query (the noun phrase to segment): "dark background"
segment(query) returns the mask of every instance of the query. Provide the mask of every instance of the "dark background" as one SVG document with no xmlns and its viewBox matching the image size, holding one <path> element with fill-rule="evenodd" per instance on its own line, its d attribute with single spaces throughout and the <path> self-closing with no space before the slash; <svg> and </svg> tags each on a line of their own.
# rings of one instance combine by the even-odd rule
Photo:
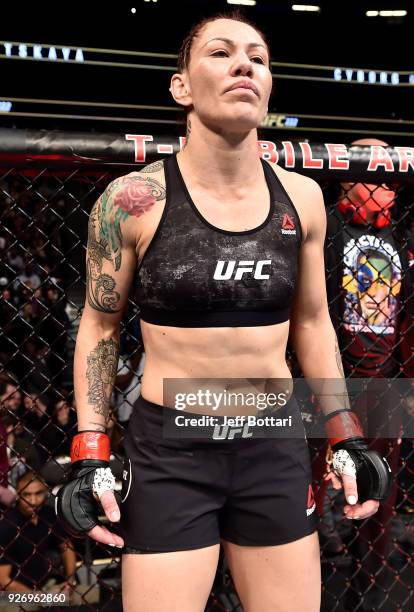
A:
<svg viewBox="0 0 414 612">
<path fill-rule="evenodd" d="M 245 14 L 259 25 L 268 37 L 273 61 L 295 62 L 339 67 L 397 71 L 414 69 L 411 43 L 414 21 L 414 6 L 407 0 L 315 1 L 322 9 L 319 14 L 292 12 L 291 3 L 284 0 L 257 0 L 256 7 L 241 7 Z M 5 41 L 156 52 L 176 53 L 180 43 L 192 24 L 201 17 L 236 8 L 221 0 L 159 0 L 155 3 L 142 0 L 107 2 L 14 2 L 3 3 L 0 12 L 0 40 Z M 329 82 L 325 83 L 297 80 L 275 79 L 273 94 L 268 111 L 292 115 L 313 114 L 321 117 L 344 116 L 352 118 L 348 122 L 333 121 L 328 124 L 322 119 L 301 120 L 299 125 L 315 128 L 299 135 L 315 140 L 336 136 L 335 141 L 348 141 L 357 135 L 376 133 L 393 144 L 404 143 L 414 135 L 414 126 L 402 122 L 414 119 L 412 87 L 367 85 Z M 175 106 L 167 90 L 172 72 L 123 68 L 60 64 L 0 58 L 0 100 L 8 100 L 12 97 L 131 104 Z M 138 118 L 177 121 L 176 113 L 142 111 L 135 109 L 118 109 L 63 106 L 13 102 L 13 111 L 72 115 L 72 118 L 27 117 L 0 112 L 0 127 L 43 127 L 49 129 L 124 131 L 133 129 L 134 133 L 142 133 L 141 124 L 131 120 Z M 408 16 L 398 19 L 366 18 L 366 9 L 408 9 Z M 176 61 L 138 57 L 126 60 L 138 63 L 155 63 L 173 66 Z M 122 120 L 75 119 L 80 115 L 119 116 Z M 386 122 L 376 124 L 353 122 L 352 117 L 381 118 Z M 331 131 L 315 133 L 319 126 Z M 275 138 L 286 137 L 278 130 Z M 290 137 L 295 131 L 283 129 Z M 136 6 L 136 14 L 131 13 L 131 6 Z M 320 75 L 332 77 L 332 71 Z M 279 68 L 273 65 L 272 72 L 278 72 Z"/>
</svg>

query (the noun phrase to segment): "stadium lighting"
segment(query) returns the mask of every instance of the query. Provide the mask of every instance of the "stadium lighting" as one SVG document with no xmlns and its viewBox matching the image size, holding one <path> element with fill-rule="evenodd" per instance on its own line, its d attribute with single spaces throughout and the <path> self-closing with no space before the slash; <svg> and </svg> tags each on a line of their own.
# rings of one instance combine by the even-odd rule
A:
<svg viewBox="0 0 414 612">
<path fill-rule="evenodd" d="M 320 7 L 316 5 L 293 4 L 292 6 L 292 10 L 294 11 L 307 12 L 320 12 Z"/>
<path fill-rule="evenodd" d="M 402 17 L 407 15 L 407 11 L 405 10 L 382 10 L 378 12 L 381 17 Z"/>
<path fill-rule="evenodd" d="M 255 6 L 256 4 L 256 0 L 227 0 L 228 5 L 229 4 L 236 5 Z"/>
<path fill-rule="evenodd" d="M 403 17 L 407 15 L 407 10 L 368 10 L 370 11 L 366 11 L 366 16 L 369 17 Z"/>
</svg>

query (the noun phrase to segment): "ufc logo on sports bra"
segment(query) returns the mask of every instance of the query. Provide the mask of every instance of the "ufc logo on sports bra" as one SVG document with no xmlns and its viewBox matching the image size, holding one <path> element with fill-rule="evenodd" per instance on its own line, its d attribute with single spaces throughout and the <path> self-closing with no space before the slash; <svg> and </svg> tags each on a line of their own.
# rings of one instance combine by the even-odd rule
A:
<svg viewBox="0 0 414 612">
<path fill-rule="evenodd" d="M 260 260 L 255 263 L 254 261 L 244 260 L 237 262 L 233 260 L 226 262 L 220 259 L 217 263 L 213 278 L 216 280 L 241 280 L 244 274 L 253 273 L 254 278 L 261 280 L 269 279 L 270 275 L 263 272 L 263 267 L 271 265 L 271 260 Z"/>
</svg>

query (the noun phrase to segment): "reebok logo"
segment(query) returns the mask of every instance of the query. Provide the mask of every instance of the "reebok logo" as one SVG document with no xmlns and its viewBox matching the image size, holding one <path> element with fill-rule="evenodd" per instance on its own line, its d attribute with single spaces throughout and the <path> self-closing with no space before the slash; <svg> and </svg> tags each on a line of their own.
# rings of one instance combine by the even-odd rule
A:
<svg viewBox="0 0 414 612">
<path fill-rule="evenodd" d="M 226 262 L 222 260 L 218 260 L 213 278 L 216 280 L 241 280 L 244 274 L 253 273 L 254 278 L 261 280 L 270 278 L 270 275 L 263 273 L 264 266 L 271 265 L 271 260 L 262 260 L 255 262 L 252 260 L 244 260 L 237 262 L 233 260 Z"/>
<path fill-rule="evenodd" d="M 286 213 L 283 216 L 281 233 L 287 235 L 296 235 L 296 231 L 294 222 L 293 221 L 290 216 Z"/>
<path fill-rule="evenodd" d="M 316 505 L 312 488 L 312 487 L 309 483 L 308 492 L 307 507 L 306 511 L 306 515 L 309 516 L 313 513 L 316 507 Z"/>
</svg>

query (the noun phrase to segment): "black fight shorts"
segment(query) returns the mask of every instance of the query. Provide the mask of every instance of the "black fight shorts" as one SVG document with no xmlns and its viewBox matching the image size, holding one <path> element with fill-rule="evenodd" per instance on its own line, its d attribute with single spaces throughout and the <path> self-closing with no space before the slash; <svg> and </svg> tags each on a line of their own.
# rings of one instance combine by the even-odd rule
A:
<svg viewBox="0 0 414 612">
<path fill-rule="evenodd" d="M 265 546 L 289 543 L 314 532 L 316 528 L 316 513 L 311 484 L 311 471 L 309 453 L 305 436 L 272 439 L 254 438 L 223 441 L 211 440 L 167 439 L 163 437 L 164 411 L 172 411 L 139 397 L 134 407 L 128 427 L 124 444 L 125 455 L 120 507 L 121 511 L 120 534 L 124 539 L 123 553 L 149 553 L 196 549 L 217 544 L 223 539 L 244 546 Z M 300 416 L 295 400 L 290 400 L 287 405 Z"/>
</svg>

